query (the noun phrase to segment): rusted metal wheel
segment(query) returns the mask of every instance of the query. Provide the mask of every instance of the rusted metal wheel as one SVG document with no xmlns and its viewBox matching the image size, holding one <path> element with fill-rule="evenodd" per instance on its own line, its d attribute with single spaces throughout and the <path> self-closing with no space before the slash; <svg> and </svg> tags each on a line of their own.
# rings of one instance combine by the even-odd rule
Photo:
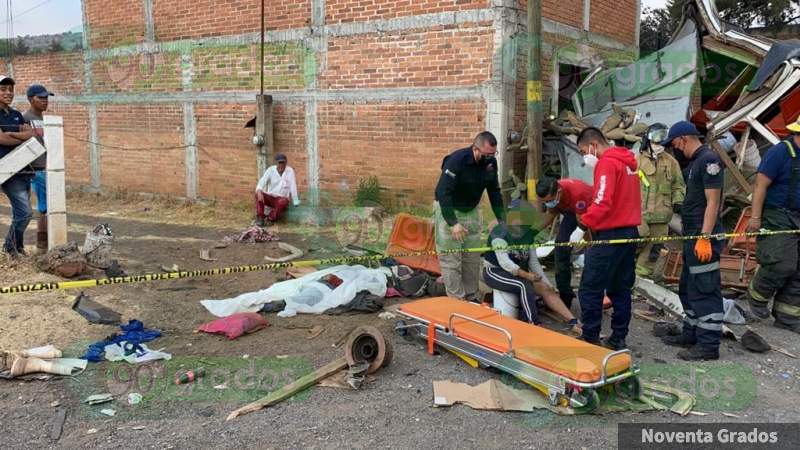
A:
<svg viewBox="0 0 800 450">
<path fill-rule="evenodd" d="M 372 326 L 363 326 L 357 328 L 350 333 L 345 345 L 345 355 L 348 365 L 352 366 L 359 363 L 370 362 L 368 373 L 374 373 L 380 368 L 388 365 L 392 359 L 393 353 L 391 345 L 384 337 L 378 329 Z"/>
</svg>

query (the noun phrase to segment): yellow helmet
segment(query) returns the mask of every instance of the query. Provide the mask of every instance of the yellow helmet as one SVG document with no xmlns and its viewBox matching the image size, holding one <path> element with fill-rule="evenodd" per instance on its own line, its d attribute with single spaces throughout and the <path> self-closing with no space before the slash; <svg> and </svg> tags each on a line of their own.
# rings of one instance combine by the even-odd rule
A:
<svg viewBox="0 0 800 450">
<path fill-rule="evenodd" d="M 787 129 L 793 133 L 797 133 L 800 134 L 800 115 L 795 122 L 788 125 L 787 124 Z"/>
</svg>

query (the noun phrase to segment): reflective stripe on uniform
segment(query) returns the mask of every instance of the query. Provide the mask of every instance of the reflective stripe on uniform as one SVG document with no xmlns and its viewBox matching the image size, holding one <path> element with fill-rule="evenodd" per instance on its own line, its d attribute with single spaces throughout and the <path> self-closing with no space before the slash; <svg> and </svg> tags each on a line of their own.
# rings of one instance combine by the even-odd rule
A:
<svg viewBox="0 0 800 450">
<path fill-rule="evenodd" d="M 689 266 L 689 270 L 691 274 L 699 274 L 711 272 L 720 269 L 720 261 L 715 262 L 699 266 Z"/>
<path fill-rule="evenodd" d="M 784 303 L 780 302 L 776 300 L 773 305 L 773 310 L 779 312 L 792 316 L 796 317 L 800 317 L 800 306 L 791 305 Z"/>
<path fill-rule="evenodd" d="M 698 321 L 697 327 L 703 329 L 714 331 L 722 331 L 722 324 L 724 317 L 724 313 L 712 313 L 699 318 Z"/>
<path fill-rule="evenodd" d="M 649 189 L 650 187 L 650 183 L 646 175 L 643 170 L 639 170 L 638 173 L 640 179 L 644 186 Z"/>
</svg>

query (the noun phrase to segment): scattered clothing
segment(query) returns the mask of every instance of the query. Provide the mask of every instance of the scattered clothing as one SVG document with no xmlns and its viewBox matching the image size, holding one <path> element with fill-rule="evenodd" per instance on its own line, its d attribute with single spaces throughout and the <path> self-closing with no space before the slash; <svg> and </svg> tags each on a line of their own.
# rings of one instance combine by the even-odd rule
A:
<svg viewBox="0 0 800 450">
<path fill-rule="evenodd" d="M 384 297 L 372 294 L 368 291 L 362 291 L 357 293 L 355 298 L 346 304 L 329 310 L 324 313 L 334 315 L 345 315 L 365 313 L 375 313 L 383 309 L 386 299 Z"/>
<path fill-rule="evenodd" d="M 152 350 L 143 344 L 132 344 L 125 341 L 108 345 L 104 347 L 105 359 L 112 362 L 125 361 L 132 364 L 136 364 L 158 360 L 170 360 L 172 355 L 161 350 Z"/>
<path fill-rule="evenodd" d="M 268 326 L 268 322 L 258 313 L 238 313 L 227 317 L 215 320 L 200 326 L 197 331 L 213 334 L 222 334 L 226 336 L 231 340 L 236 339 L 242 335 L 252 333 Z"/>
<path fill-rule="evenodd" d="M 163 335 L 159 330 L 151 329 L 145 329 L 144 325 L 141 321 L 133 319 L 126 325 L 120 325 L 121 331 L 101 341 L 96 342 L 90 345 L 86 353 L 82 358 L 92 362 L 99 362 L 103 360 L 104 351 L 106 346 L 122 342 L 127 342 L 131 344 L 140 344 L 154 340 Z"/>
<path fill-rule="evenodd" d="M 252 226 L 245 231 L 225 238 L 226 241 L 229 241 L 243 243 L 258 243 L 276 241 L 280 239 L 273 233 L 258 226 Z"/>
</svg>

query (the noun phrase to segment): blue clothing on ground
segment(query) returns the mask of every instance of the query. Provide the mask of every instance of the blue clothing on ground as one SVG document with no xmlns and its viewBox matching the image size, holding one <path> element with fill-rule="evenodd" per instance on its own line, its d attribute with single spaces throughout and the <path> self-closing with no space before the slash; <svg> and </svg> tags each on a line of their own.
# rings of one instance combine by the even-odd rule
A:
<svg viewBox="0 0 800 450">
<path fill-rule="evenodd" d="M 104 358 L 104 350 L 105 346 L 118 343 L 125 341 L 131 344 L 139 344 L 149 342 L 161 336 L 162 333 L 158 330 L 152 329 L 145 329 L 142 322 L 134 319 L 129 321 L 127 325 L 120 325 L 122 333 L 105 340 L 96 342 L 90 345 L 86 353 L 80 358 L 93 362 L 101 362 Z"/>
</svg>

